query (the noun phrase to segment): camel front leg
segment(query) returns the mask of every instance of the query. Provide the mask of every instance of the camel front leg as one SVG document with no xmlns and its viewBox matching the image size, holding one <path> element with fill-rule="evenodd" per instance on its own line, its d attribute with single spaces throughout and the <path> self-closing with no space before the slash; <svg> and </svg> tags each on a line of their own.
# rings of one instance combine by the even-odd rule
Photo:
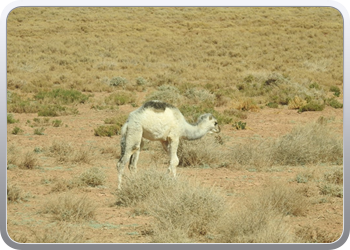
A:
<svg viewBox="0 0 350 250">
<path fill-rule="evenodd" d="M 177 151 L 179 143 L 179 139 L 170 139 L 169 142 L 169 151 L 170 161 L 170 165 L 168 169 L 168 172 L 172 172 L 172 173 L 175 179 L 176 177 L 176 168 L 179 163 L 179 160 L 177 155 Z"/>
</svg>

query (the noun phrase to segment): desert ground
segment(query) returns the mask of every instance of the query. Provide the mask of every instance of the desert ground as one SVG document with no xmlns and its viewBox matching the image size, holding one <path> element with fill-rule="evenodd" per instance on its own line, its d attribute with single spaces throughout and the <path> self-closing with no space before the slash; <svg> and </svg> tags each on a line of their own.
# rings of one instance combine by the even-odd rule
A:
<svg viewBox="0 0 350 250">
<path fill-rule="evenodd" d="M 332 8 L 301 7 L 223 8 L 146 8 L 21 7 L 10 12 L 7 23 L 7 230 L 11 240 L 21 243 L 318 243 L 333 243 L 343 234 L 343 21 L 339 12 Z M 219 134 L 208 134 L 198 140 L 181 142 L 176 180 L 166 172 L 170 159 L 158 142 L 146 141 L 140 155 L 137 174 L 126 169 L 122 190 L 118 190 L 116 165 L 120 157 L 120 130 L 129 113 L 147 101 L 155 99 L 165 101 L 179 108 L 189 123 L 195 123 L 201 113 L 212 113 L 222 129 Z"/>
</svg>

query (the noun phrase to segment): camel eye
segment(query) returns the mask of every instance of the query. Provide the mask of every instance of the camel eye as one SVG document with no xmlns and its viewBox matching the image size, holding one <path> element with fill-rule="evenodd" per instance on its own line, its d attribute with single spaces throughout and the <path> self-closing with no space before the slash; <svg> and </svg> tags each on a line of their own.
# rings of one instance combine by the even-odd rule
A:
<svg viewBox="0 0 350 250">
<path fill-rule="evenodd" d="M 219 123 L 215 122 L 214 125 L 215 126 Z"/>
</svg>

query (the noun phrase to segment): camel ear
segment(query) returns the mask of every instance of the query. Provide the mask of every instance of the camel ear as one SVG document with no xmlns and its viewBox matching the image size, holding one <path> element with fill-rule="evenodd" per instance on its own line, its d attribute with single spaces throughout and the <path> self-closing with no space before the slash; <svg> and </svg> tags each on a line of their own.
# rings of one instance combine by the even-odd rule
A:
<svg viewBox="0 0 350 250">
<path fill-rule="evenodd" d="M 213 116 L 211 114 L 209 117 L 209 120 L 212 120 L 213 118 Z"/>
</svg>

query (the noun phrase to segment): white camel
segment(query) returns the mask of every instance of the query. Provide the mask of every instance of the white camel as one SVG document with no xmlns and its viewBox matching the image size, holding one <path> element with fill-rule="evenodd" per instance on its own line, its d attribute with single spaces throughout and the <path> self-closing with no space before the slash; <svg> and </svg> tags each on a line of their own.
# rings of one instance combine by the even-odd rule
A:
<svg viewBox="0 0 350 250">
<path fill-rule="evenodd" d="M 121 189 L 122 176 L 124 171 L 125 164 L 129 163 L 129 169 L 135 173 L 137 168 L 137 163 L 141 149 L 143 145 L 143 138 L 153 141 L 160 141 L 163 147 L 170 157 L 170 164 L 168 171 L 176 177 L 176 167 L 179 163 L 177 152 L 180 139 L 193 140 L 199 139 L 208 133 L 217 133 L 221 131 L 215 118 L 209 112 L 200 116 L 195 124 L 191 124 L 187 122 L 182 114 L 176 107 L 161 101 L 154 100 L 147 102 L 136 110 L 130 113 L 126 122 L 121 129 L 121 157 L 117 164 L 118 176 L 118 189 Z"/>
</svg>

